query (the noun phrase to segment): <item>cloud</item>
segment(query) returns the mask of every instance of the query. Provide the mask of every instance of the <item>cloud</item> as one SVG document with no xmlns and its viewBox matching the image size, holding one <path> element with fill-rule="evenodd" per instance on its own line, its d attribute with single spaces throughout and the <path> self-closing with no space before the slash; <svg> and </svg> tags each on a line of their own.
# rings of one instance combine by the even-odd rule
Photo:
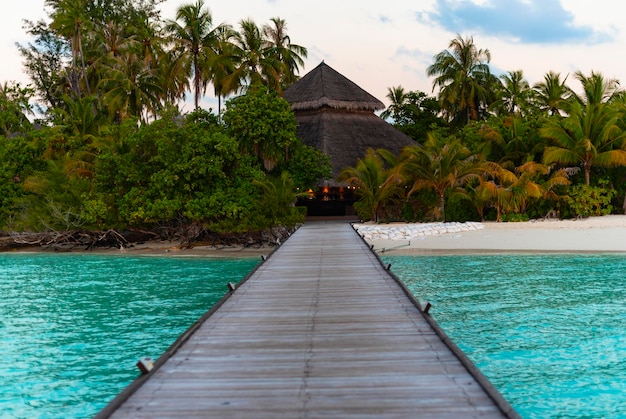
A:
<svg viewBox="0 0 626 419">
<path fill-rule="evenodd" d="M 395 50 L 394 57 L 402 59 L 403 58 L 407 58 L 418 63 L 422 66 L 425 67 L 432 64 L 433 58 L 433 54 L 420 48 L 410 48 L 403 45 L 399 45 Z"/>
<path fill-rule="evenodd" d="M 427 20 L 435 23 L 452 32 L 461 33 L 472 32 L 488 36 L 505 37 L 517 42 L 537 44 L 555 44 L 562 43 L 577 44 L 581 43 L 594 44 L 610 41 L 611 36 L 607 33 L 594 31 L 590 26 L 575 25 L 574 15 L 563 8 L 559 0 L 496 0 L 482 1 L 478 4 L 468 0 L 438 0 L 434 11 L 417 15 L 417 19 L 421 21 Z"/>
</svg>

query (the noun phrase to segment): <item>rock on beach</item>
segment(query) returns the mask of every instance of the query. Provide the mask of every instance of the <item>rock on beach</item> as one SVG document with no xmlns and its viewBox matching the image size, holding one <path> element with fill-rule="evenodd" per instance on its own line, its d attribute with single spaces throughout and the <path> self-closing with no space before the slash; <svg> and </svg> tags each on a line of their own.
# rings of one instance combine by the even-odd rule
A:
<svg viewBox="0 0 626 419">
<path fill-rule="evenodd" d="M 463 223 L 455 222 L 438 222 L 434 223 L 422 223 L 395 225 L 391 224 L 387 225 L 375 224 L 353 224 L 354 229 L 367 241 L 374 240 L 405 240 L 418 239 L 427 236 L 433 236 L 445 234 L 466 232 L 484 228 L 483 224 L 479 222 L 467 222 Z"/>
</svg>

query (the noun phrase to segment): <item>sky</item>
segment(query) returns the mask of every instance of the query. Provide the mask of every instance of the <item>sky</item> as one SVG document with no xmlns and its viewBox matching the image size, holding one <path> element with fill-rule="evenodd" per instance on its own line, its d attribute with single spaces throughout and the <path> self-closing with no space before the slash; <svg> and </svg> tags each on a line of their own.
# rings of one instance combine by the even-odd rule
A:
<svg viewBox="0 0 626 419">
<path fill-rule="evenodd" d="M 375 0 L 319 0 L 312 2 L 297 0 L 205 0 L 215 24 L 228 23 L 236 28 L 242 19 L 252 19 L 260 26 L 273 17 L 284 18 L 292 43 L 308 48 L 308 57 L 299 75 L 304 75 L 323 61 L 387 105 L 388 88 L 401 85 L 406 91 L 421 90 L 432 96 L 432 80 L 425 73 L 436 54 L 445 49 L 456 36 L 473 37 L 476 47 L 491 51 L 491 71 L 497 75 L 521 69 L 531 85 L 542 80 L 547 71 L 555 71 L 564 77 L 569 74 L 568 85 L 577 91 L 579 85 L 572 75 L 579 70 L 587 75 L 594 71 L 602 73 L 605 77 L 618 79 L 626 89 L 626 28 L 623 24 L 623 0 Z M 22 27 L 23 18 L 34 21 L 48 17 L 43 9 L 44 0 L 21 0 L 18 7 L 6 7 L 0 15 L 0 83 L 12 81 L 28 84 L 15 43 L 25 44 L 30 40 Z M 163 18 L 173 19 L 177 7 L 196 0 L 167 0 L 160 6 Z M 209 92 L 203 106 L 216 108 L 216 102 Z"/>
</svg>

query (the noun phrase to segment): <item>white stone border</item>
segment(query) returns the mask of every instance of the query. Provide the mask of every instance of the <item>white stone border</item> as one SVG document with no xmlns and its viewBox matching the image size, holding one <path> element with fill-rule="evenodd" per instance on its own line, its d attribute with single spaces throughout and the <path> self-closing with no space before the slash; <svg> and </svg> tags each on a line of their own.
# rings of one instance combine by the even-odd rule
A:
<svg viewBox="0 0 626 419">
<path fill-rule="evenodd" d="M 375 240 L 408 240 L 438 235 L 463 232 L 472 231 L 484 228 L 483 224 L 479 222 L 468 222 L 462 223 L 456 222 L 421 223 L 397 225 L 371 224 L 353 224 L 355 229 L 366 241 Z"/>
</svg>

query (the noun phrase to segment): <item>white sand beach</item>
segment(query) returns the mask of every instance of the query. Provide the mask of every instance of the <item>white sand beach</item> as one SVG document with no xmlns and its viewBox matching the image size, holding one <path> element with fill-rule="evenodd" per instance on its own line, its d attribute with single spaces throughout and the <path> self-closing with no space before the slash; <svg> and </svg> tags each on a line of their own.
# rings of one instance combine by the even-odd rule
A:
<svg viewBox="0 0 626 419">
<path fill-rule="evenodd" d="M 368 243 L 374 245 L 374 250 L 380 253 L 403 255 L 437 253 L 451 253 L 532 252 L 626 252 L 626 215 L 610 215 L 601 217 L 593 217 L 577 220 L 540 220 L 517 223 L 513 222 L 501 223 L 492 222 L 476 223 L 423 223 L 413 224 L 401 223 L 379 224 L 353 224 Z"/>
</svg>

